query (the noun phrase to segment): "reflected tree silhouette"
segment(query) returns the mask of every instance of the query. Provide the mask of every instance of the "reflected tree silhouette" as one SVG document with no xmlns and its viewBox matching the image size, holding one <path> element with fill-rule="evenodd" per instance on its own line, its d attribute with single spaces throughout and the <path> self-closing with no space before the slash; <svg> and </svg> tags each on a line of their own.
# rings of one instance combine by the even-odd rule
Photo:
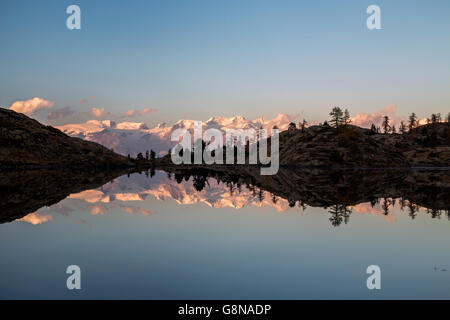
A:
<svg viewBox="0 0 450 320">
<path fill-rule="evenodd" d="M 398 199 L 398 207 L 403 211 L 406 207 L 409 216 L 414 220 L 421 208 L 430 213 L 429 217 L 438 219 L 445 213 L 449 220 L 450 196 L 450 171 L 445 171 L 369 172 L 342 171 L 338 172 L 318 171 L 296 171 L 281 169 L 276 176 L 259 176 L 259 168 L 241 170 L 233 169 L 220 171 L 202 168 L 186 169 L 176 168 L 163 168 L 168 178 L 180 184 L 184 181 L 192 184 L 195 190 L 199 192 L 209 186 L 209 179 L 214 179 L 219 185 L 224 183 L 231 196 L 242 195 L 244 185 L 254 200 L 262 203 L 267 196 L 274 205 L 285 199 L 288 208 L 295 208 L 297 204 L 304 211 L 308 206 L 326 208 L 331 215 L 329 219 L 333 226 L 349 223 L 351 212 L 349 208 L 362 203 L 367 203 L 376 210 L 379 204 L 384 215 L 389 215 L 390 211 L 396 208 L 396 199 Z M 45 205 L 62 199 L 74 191 L 89 190 L 87 180 L 100 181 L 106 183 L 121 175 L 130 177 L 132 173 L 144 173 L 147 178 L 153 178 L 161 168 L 152 167 L 145 170 L 128 171 L 112 174 L 110 179 L 103 173 L 79 175 L 40 172 L 32 173 L 6 173 L 0 176 L 0 206 L 2 210 L 0 221 L 9 221 L 14 217 L 19 218 Z M 96 174 L 100 178 L 95 180 Z"/>
<path fill-rule="evenodd" d="M 336 227 L 342 224 L 343 221 L 346 224 L 348 224 L 350 218 L 350 214 L 353 212 L 345 205 L 341 204 L 334 204 L 328 211 L 331 215 L 332 216 L 328 219 L 331 221 L 332 226 Z"/>
</svg>

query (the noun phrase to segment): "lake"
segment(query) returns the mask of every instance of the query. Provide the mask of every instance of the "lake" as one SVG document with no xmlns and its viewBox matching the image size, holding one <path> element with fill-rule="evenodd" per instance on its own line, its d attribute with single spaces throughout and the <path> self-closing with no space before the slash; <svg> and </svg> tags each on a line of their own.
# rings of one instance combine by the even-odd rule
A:
<svg viewBox="0 0 450 320">
<path fill-rule="evenodd" d="M 346 172 L 335 174 L 281 172 L 278 178 L 256 177 L 234 178 L 222 173 L 217 176 L 207 174 L 157 171 L 128 173 L 108 182 L 102 180 L 85 182 L 77 190 L 73 181 L 61 187 L 45 174 L 21 175 L 5 181 L 0 209 L 6 217 L 0 225 L 0 299 L 450 299 L 450 270 L 449 171 L 394 174 L 390 172 L 377 173 L 375 178 L 363 173 Z M 81 270 L 81 290 L 68 290 L 66 268 L 70 265 L 78 265 Z M 381 290 L 369 290 L 365 282 L 370 275 L 365 272 L 369 265 L 378 265 L 381 270 Z"/>
</svg>

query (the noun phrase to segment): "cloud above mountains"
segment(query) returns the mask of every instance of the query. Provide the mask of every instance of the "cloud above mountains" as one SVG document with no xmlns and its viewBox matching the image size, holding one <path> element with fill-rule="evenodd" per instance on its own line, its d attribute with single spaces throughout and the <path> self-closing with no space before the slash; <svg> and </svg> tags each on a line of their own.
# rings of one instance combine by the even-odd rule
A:
<svg viewBox="0 0 450 320">
<path fill-rule="evenodd" d="M 37 110 L 42 109 L 52 108 L 54 106 L 54 102 L 43 99 L 38 97 L 34 97 L 34 98 L 28 100 L 20 101 L 16 101 L 12 103 L 9 109 L 14 110 L 14 111 L 28 115 L 30 115 L 34 114 Z"/>
<path fill-rule="evenodd" d="M 93 107 L 87 112 L 78 112 L 67 106 L 62 108 L 49 110 L 46 116 L 47 120 L 61 120 L 76 114 L 76 118 L 81 120 L 90 118 L 103 119 L 109 118 L 114 121 L 129 118 L 139 117 L 157 112 L 157 109 L 147 107 L 142 109 L 130 109 L 121 115 L 111 113 L 106 108 Z M 281 113 L 272 119 L 267 119 L 261 118 L 254 120 L 248 120 L 239 116 L 230 118 L 222 117 L 213 117 L 212 120 L 218 120 L 219 127 L 227 127 L 228 125 L 222 122 L 231 121 L 234 127 L 239 127 L 241 124 L 243 127 L 256 126 L 270 129 L 274 126 L 278 126 L 280 130 L 286 130 L 290 122 L 298 123 L 302 120 L 300 114 L 287 114 Z M 406 117 L 397 115 L 397 109 L 395 104 L 386 106 L 386 107 L 373 113 L 360 113 L 351 118 L 353 124 L 361 127 L 370 128 L 373 123 L 376 127 L 381 126 L 384 116 L 389 116 L 392 125 L 399 127 L 401 121 L 406 121 Z M 56 103 L 39 97 L 35 97 L 27 100 L 13 102 L 9 109 L 28 115 L 32 115 L 42 109 L 52 109 Z M 87 103 L 88 99 L 79 99 L 77 103 Z M 316 121 L 308 121 L 310 126 L 318 123 Z M 426 122 L 424 118 L 420 120 L 421 125 Z"/>
<path fill-rule="evenodd" d="M 396 116 L 396 105 L 389 105 L 380 110 L 373 113 L 361 113 L 356 115 L 355 117 L 351 118 L 353 126 L 355 125 L 366 128 L 370 128 L 373 123 L 376 126 L 381 126 L 384 116 L 389 116 L 391 121 L 391 125 L 396 125 L 394 126 L 399 127 L 401 121 L 403 121 L 406 119 L 402 116 Z"/>
<path fill-rule="evenodd" d="M 141 116 L 147 114 L 153 113 L 157 111 L 156 109 L 149 108 L 145 108 L 141 110 L 132 109 L 128 110 L 125 114 L 125 117 L 130 117 Z"/>
<path fill-rule="evenodd" d="M 130 118 L 134 117 L 141 116 L 148 114 L 153 113 L 157 111 L 156 109 L 149 108 L 145 108 L 141 110 L 133 109 L 126 111 L 124 115 L 117 115 L 112 114 L 107 110 L 105 108 L 101 108 L 93 107 L 91 110 L 92 115 L 96 118 L 104 118 L 108 116 L 109 116 L 111 120 L 117 120 L 126 118 Z"/>
<path fill-rule="evenodd" d="M 102 118 L 108 115 L 110 113 L 104 108 L 99 108 L 93 107 L 91 110 L 92 115 L 97 118 Z"/>
</svg>

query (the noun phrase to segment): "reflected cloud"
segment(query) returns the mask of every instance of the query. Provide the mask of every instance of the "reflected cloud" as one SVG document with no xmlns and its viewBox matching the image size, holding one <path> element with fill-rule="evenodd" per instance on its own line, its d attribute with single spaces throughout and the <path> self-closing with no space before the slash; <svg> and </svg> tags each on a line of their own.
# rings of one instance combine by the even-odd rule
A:
<svg viewBox="0 0 450 320">
<path fill-rule="evenodd" d="M 96 203 L 102 201 L 105 197 L 105 196 L 102 191 L 98 190 L 87 190 L 79 193 L 68 195 L 68 199 L 76 199 L 83 200 L 89 203 Z M 105 202 L 107 202 L 110 200 L 108 199 L 109 200 Z"/>
<path fill-rule="evenodd" d="M 38 225 L 53 220 L 53 216 L 49 214 L 31 213 L 26 216 L 20 219 L 19 219 L 15 221 L 20 221 L 29 223 L 33 225 Z"/>
<path fill-rule="evenodd" d="M 90 210 L 90 214 L 94 216 L 97 215 L 104 215 L 107 211 L 108 210 L 104 205 L 100 204 L 101 205 L 96 205 L 91 208 Z"/>
<path fill-rule="evenodd" d="M 351 214 L 371 214 L 392 223 L 397 221 L 398 214 L 402 211 L 413 219 L 419 214 L 427 214 L 432 218 L 449 217 L 450 171 L 440 170 L 372 170 L 368 171 L 362 170 L 294 170 L 281 168 L 276 176 L 260 176 L 258 168 L 242 167 L 231 170 L 212 170 L 203 168 L 191 169 L 165 168 L 166 172 L 152 170 L 126 174 L 114 179 L 109 179 L 107 183 L 94 185 L 97 188 L 69 194 L 64 202 L 56 202 L 52 199 L 41 198 L 38 203 L 32 203 L 23 196 L 23 209 L 15 204 L 15 195 L 5 196 L 5 203 L 11 203 L 10 207 L 16 218 L 11 220 L 23 221 L 34 224 L 39 224 L 52 220 L 50 212 L 65 215 L 74 210 L 88 213 L 92 216 L 103 216 L 110 210 L 116 209 L 127 214 L 141 214 L 145 216 L 155 214 L 155 210 L 149 208 L 153 199 L 160 201 L 171 199 L 179 205 L 190 205 L 203 204 L 211 208 L 230 208 L 238 210 L 248 206 L 285 212 L 291 211 L 298 212 L 304 211 L 309 207 L 319 207 L 324 209 L 330 214 L 329 219 L 333 227 L 349 223 Z M 30 207 L 34 208 L 30 215 L 21 214 L 20 211 Z M 37 213 L 37 208 L 48 206 L 45 213 Z M 44 184 L 50 180 L 44 176 L 39 176 Z M 34 194 L 31 189 L 25 193 L 33 199 Z M 78 191 L 84 189 L 75 187 L 71 190 Z M 47 186 L 50 192 L 56 189 Z"/>
</svg>

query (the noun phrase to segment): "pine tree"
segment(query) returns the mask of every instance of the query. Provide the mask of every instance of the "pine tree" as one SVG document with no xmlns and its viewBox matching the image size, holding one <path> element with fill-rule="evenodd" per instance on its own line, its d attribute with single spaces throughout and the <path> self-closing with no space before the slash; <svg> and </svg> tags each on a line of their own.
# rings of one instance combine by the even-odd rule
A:
<svg viewBox="0 0 450 320">
<path fill-rule="evenodd" d="M 409 121 L 408 128 L 410 132 L 413 128 L 415 128 L 417 124 L 417 117 L 415 113 L 412 113 L 409 117 Z"/>
<path fill-rule="evenodd" d="M 153 162 L 154 161 L 156 156 L 155 151 L 154 152 L 151 148 L 150 153 L 150 160 Z"/>
<path fill-rule="evenodd" d="M 372 123 L 371 128 L 370 130 L 372 130 L 370 131 L 376 134 L 377 133 L 377 129 L 375 125 Z"/>
<path fill-rule="evenodd" d="M 438 122 L 437 119 L 437 115 L 436 114 L 432 114 L 431 117 L 431 123 L 437 123 Z"/>
<path fill-rule="evenodd" d="M 402 120 L 400 124 L 400 129 L 399 129 L 401 134 L 407 133 L 406 132 L 406 126 Z"/>
<path fill-rule="evenodd" d="M 300 123 L 301 132 L 305 132 L 305 130 L 308 124 L 306 120 L 304 118 L 301 124 Z"/>
<path fill-rule="evenodd" d="M 334 107 L 330 113 L 331 118 L 330 123 L 336 128 L 337 128 L 343 123 L 344 119 L 344 114 L 341 108 L 337 107 Z"/>
<path fill-rule="evenodd" d="M 345 109 L 344 114 L 344 125 L 348 125 L 351 124 L 350 114 L 348 110 L 349 109 Z"/>
<path fill-rule="evenodd" d="M 393 125 L 391 131 L 393 134 L 396 134 L 397 132 L 395 125 Z"/>
<path fill-rule="evenodd" d="M 384 135 L 385 134 L 389 133 L 391 128 L 389 123 L 390 121 L 388 116 L 384 116 L 383 120 L 382 125 L 384 131 Z"/>
</svg>

